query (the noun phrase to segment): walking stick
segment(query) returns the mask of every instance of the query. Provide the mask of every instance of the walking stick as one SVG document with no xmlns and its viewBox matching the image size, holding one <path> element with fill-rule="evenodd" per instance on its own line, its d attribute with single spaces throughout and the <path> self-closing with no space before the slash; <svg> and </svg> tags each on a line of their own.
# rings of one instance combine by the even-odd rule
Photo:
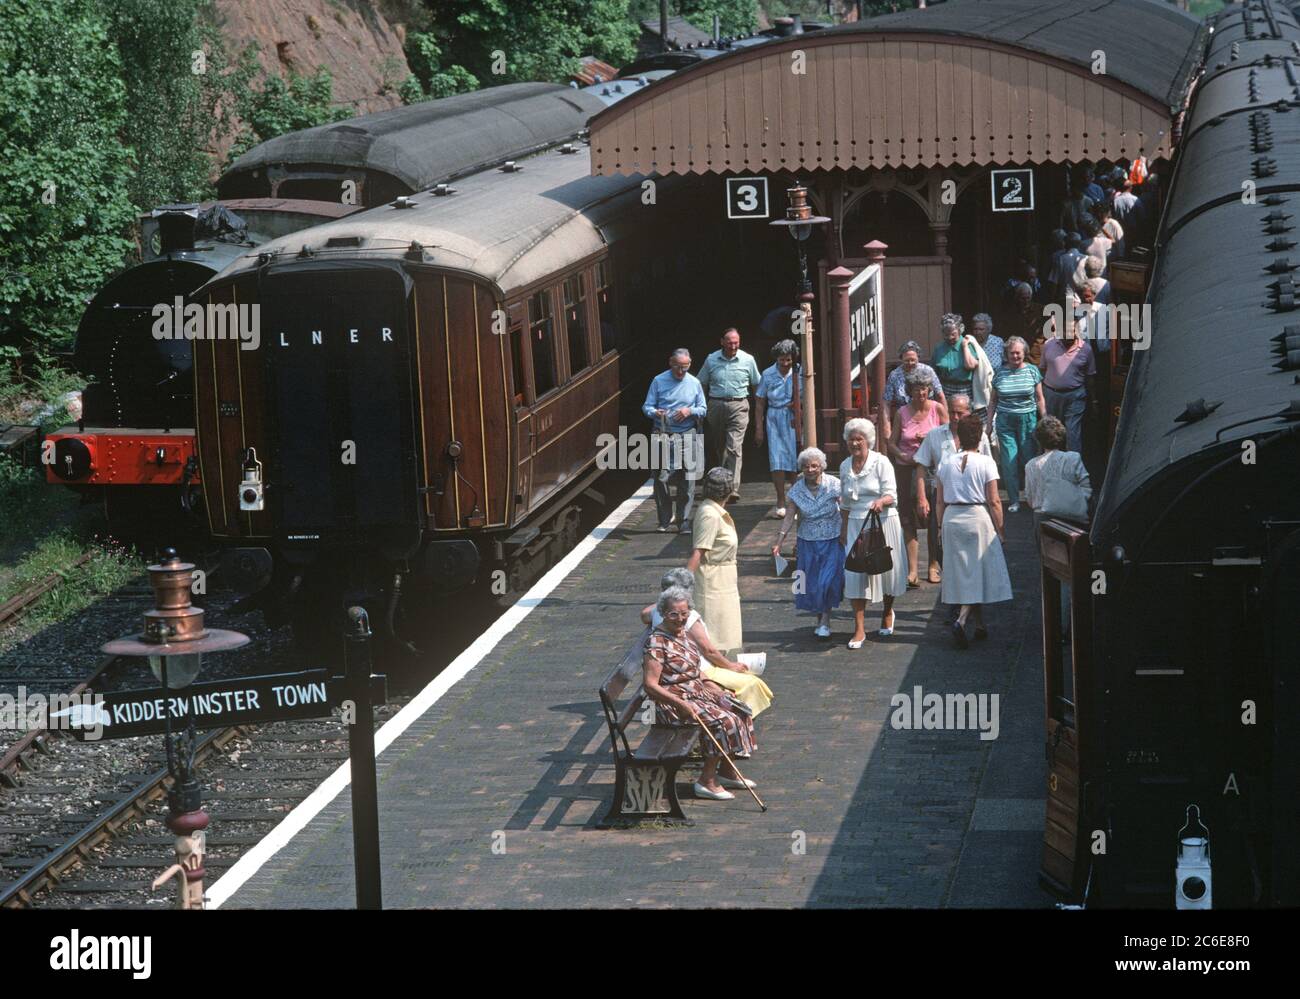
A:
<svg viewBox="0 0 1300 999">
<path fill-rule="evenodd" d="M 738 768 L 702 720 L 697 717 L 696 719 L 722 756 L 728 763 L 737 775 L 740 782 L 744 785 L 764 813 L 767 811 L 767 807 L 748 783 Z"/>
</svg>

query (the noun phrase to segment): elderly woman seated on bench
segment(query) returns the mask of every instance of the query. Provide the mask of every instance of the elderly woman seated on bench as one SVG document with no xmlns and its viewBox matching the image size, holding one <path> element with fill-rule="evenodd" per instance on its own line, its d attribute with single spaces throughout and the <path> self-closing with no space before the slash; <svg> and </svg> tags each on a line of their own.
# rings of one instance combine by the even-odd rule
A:
<svg viewBox="0 0 1300 999">
<path fill-rule="evenodd" d="M 661 594 L 655 606 L 663 619 L 646 640 L 643 664 L 645 693 L 656 704 L 656 723 L 666 725 L 704 725 L 731 758 L 748 758 L 755 747 L 752 718 L 748 709 L 728 693 L 709 686 L 700 675 L 700 651 L 687 633 L 686 624 L 692 612 L 691 592 L 681 587 L 670 587 Z M 694 786 L 696 797 L 727 801 L 735 797 L 726 788 L 743 788 L 738 772 L 728 761 L 719 777 L 721 758 L 713 741 L 706 736 L 701 742 L 704 764 L 700 779 Z"/>
<path fill-rule="evenodd" d="M 696 610 L 692 610 L 684 629 L 709 665 L 701 664 L 700 672 L 703 679 L 730 691 L 750 709 L 754 718 L 772 704 L 772 692 L 762 679 L 750 672 L 744 664 L 727 659 L 712 643 L 706 624 Z M 686 568 L 676 568 L 665 573 L 661 581 L 661 591 L 677 586 L 693 593 L 694 575 Z M 642 622 L 656 628 L 664 621 L 656 606 L 652 603 L 641 611 Z"/>
</svg>

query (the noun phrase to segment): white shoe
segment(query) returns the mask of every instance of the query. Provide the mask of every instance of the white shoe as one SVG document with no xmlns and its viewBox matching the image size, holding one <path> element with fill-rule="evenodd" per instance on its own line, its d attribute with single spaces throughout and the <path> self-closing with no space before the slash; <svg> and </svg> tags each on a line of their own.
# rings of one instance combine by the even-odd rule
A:
<svg viewBox="0 0 1300 999">
<path fill-rule="evenodd" d="M 750 788 L 756 788 L 756 782 L 750 779 L 739 780 L 725 777 L 718 777 L 719 783 L 725 788 L 739 789 Z"/>
<path fill-rule="evenodd" d="M 814 635 L 820 639 L 829 639 L 831 636 L 831 629 L 826 625 L 818 625 L 814 630 Z"/>
<path fill-rule="evenodd" d="M 778 507 L 776 510 L 776 516 L 781 519 L 784 519 L 787 514 L 787 508 L 783 507 Z"/>
<path fill-rule="evenodd" d="M 1020 503 L 1012 503 L 1008 508 L 1008 513 L 1018 513 L 1020 510 Z"/>
<path fill-rule="evenodd" d="M 668 532 L 670 528 L 664 525 L 660 525 L 656 527 L 656 531 L 660 533 L 664 533 Z"/>
<path fill-rule="evenodd" d="M 865 642 L 865 638 L 862 640 L 848 640 L 847 645 L 848 649 L 853 650 L 861 649 Z"/>
<path fill-rule="evenodd" d="M 693 789 L 696 797 L 714 800 L 732 800 L 735 796 L 730 792 L 726 790 L 715 792 L 705 788 L 700 782 L 695 782 Z"/>
</svg>

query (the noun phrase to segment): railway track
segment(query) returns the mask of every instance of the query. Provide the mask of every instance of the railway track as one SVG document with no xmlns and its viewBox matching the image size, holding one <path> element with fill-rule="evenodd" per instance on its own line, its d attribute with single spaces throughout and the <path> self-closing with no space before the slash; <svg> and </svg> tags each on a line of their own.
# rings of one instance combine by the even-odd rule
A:
<svg viewBox="0 0 1300 999">
<path fill-rule="evenodd" d="M 213 733 L 222 740 L 198 767 L 197 775 L 203 787 L 203 807 L 211 819 L 206 835 L 205 865 L 209 886 L 262 838 L 349 756 L 344 726 L 331 718 L 305 722 L 283 722 Z M 165 785 L 163 781 L 127 819 L 115 819 L 113 836 L 100 835 L 95 843 L 84 842 L 78 850 L 79 862 L 55 880 L 28 894 L 23 904 L 34 908 L 169 908 L 174 905 L 175 889 L 170 884 L 153 891 L 150 881 L 174 861 L 172 834 L 165 828 Z M 381 724 L 401 706 L 396 700 L 376 710 L 376 725 Z"/>
<path fill-rule="evenodd" d="M 29 859 L 0 853 L 0 908 L 28 908 L 37 894 L 57 891 L 67 876 L 93 858 L 95 853 L 137 821 L 157 802 L 164 801 L 170 778 L 164 764 L 130 786 L 103 794 L 100 811 L 88 814 L 57 815 L 58 800 L 42 807 L 38 799 L 54 793 L 64 800 L 70 788 L 60 783 L 30 785 L 26 779 L 13 784 L 15 802 L 0 810 L 0 819 L 30 819 L 25 830 L 17 823 L 8 830 L 11 837 L 19 830 L 30 834 L 16 838 L 34 853 Z M 79 769 L 69 756 L 86 748 L 59 733 L 46 731 L 39 751 L 46 761 L 44 766 L 34 766 L 30 755 L 24 760 L 28 779 L 47 776 L 57 779 L 64 764 Z M 204 761 L 242 734 L 240 728 L 229 728 L 208 733 L 198 743 L 195 762 Z M 44 832 L 53 818 L 55 829 L 73 828 L 64 838 Z M 10 881 L 8 877 L 11 868 L 20 872 Z M 143 760 L 151 764 L 155 758 L 146 755 Z M 103 793 L 91 788 L 89 794 Z M 106 742 L 103 748 L 113 751 Z"/>
<path fill-rule="evenodd" d="M 45 594 L 56 587 L 69 573 L 85 564 L 92 556 L 90 552 L 85 552 L 67 568 L 52 573 L 40 580 L 35 582 L 7 601 L 0 605 L 0 627 L 15 621 Z"/>
</svg>

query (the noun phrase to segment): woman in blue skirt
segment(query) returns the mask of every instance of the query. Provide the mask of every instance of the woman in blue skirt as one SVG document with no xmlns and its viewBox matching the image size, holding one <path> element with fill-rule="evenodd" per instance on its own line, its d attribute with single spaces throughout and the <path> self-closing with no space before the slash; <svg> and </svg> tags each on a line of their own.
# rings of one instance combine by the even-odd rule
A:
<svg viewBox="0 0 1300 999">
<path fill-rule="evenodd" d="M 791 339 L 784 339 L 771 348 L 775 364 L 763 371 L 756 393 L 756 443 L 761 447 L 766 441 L 771 475 L 777 498 L 776 516 L 783 519 L 786 514 L 786 493 L 788 485 L 796 476 L 798 447 L 795 405 L 797 380 L 799 376 L 797 344 Z"/>
<path fill-rule="evenodd" d="M 844 587 L 844 551 L 840 544 L 841 525 L 840 506 L 841 483 L 836 477 L 825 472 L 827 457 L 818 448 L 807 448 L 798 455 L 798 465 L 801 476 L 788 491 L 789 506 L 771 554 L 777 556 L 796 519 L 798 523 L 798 542 L 794 589 L 796 609 L 816 612 L 819 621 L 813 632 L 820 639 L 827 640 L 831 637 L 830 622 L 832 609 L 842 602 Z"/>
</svg>

